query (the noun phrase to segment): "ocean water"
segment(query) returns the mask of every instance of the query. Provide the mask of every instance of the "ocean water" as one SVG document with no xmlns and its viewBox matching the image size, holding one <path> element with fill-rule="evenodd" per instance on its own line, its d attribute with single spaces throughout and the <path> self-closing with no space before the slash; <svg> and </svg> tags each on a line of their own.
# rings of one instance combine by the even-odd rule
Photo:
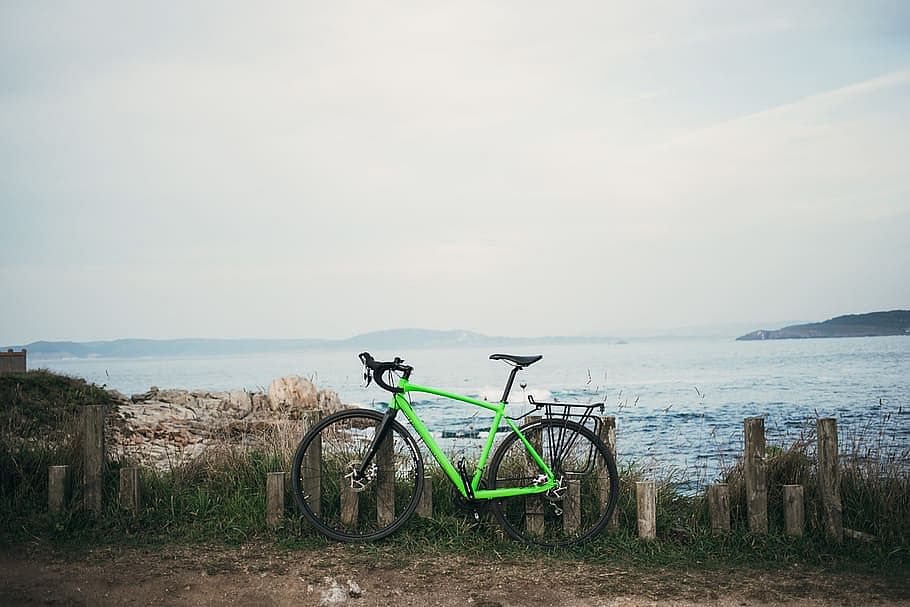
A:
<svg viewBox="0 0 910 607">
<path fill-rule="evenodd" d="M 910 450 L 910 337 L 892 337 L 738 342 L 730 338 L 698 338 L 646 339 L 594 344 L 529 346 L 511 354 L 544 354 L 544 359 L 519 374 L 511 401 L 531 391 L 565 402 L 604 402 L 604 415 L 616 416 L 620 464 L 632 462 L 659 475 L 676 469 L 679 479 L 691 490 L 709 482 L 741 452 L 744 417 L 764 416 L 768 445 L 787 446 L 820 417 L 836 417 L 842 450 L 858 439 L 880 441 L 890 453 Z M 129 393 L 145 392 L 150 386 L 212 390 L 245 389 L 264 390 L 273 378 L 293 374 L 312 378 L 320 388 L 336 389 L 343 401 L 381 410 L 387 394 L 373 385 L 363 390 L 357 353 L 334 349 L 236 356 L 185 358 L 29 359 L 30 368 L 48 368 Z M 509 371 L 504 363 L 487 360 L 493 349 L 460 348 L 414 349 L 406 352 L 372 351 L 376 359 L 387 360 L 399 355 L 415 368 L 411 382 L 472 396 L 498 399 Z M 419 394 L 411 395 L 416 410 L 436 434 L 468 429 L 483 433 L 490 428 L 491 414 L 473 406 Z M 441 439 L 449 452 L 476 453 L 483 438 Z M 509 405 L 509 414 L 519 415 L 529 408 L 519 402 Z"/>
</svg>

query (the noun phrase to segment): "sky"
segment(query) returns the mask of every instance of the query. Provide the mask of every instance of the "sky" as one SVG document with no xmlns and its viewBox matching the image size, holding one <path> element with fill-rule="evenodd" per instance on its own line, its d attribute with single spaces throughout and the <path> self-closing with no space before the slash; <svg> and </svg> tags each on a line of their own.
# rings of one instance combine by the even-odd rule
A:
<svg viewBox="0 0 910 607">
<path fill-rule="evenodd" d="M 910 307 L 910 2 L 629 2 L 101 2 L 1 2 L 0 15 L 0 341 L 202 337 L 342 337 L 387 328 L 463 329 L 510 336 L 615 334 L 727 323 L 821 320 L 843 314 Z"/>
</svg>

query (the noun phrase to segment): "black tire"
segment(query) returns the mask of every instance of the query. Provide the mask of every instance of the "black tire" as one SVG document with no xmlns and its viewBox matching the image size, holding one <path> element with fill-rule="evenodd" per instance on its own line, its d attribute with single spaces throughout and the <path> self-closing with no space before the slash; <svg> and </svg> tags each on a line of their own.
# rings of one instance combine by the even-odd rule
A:
<svg viewBox="0 0 910 607">
<path fill-rule="evenodd" d="M 394 532 L 412 516 L 417 506 L 423 487 L 423 462 L 417 443 L 401 424 L 394 422 L 389 436 L 391 451 L 378 450 L 362 488 L 352 489 L 349 474 L 353 466 L 360 462 L 384 415 L 374 410 L 356 409 L 339 412 L 326 417 L 306 434 L 296 452 L 291 473 L 294 497 L 303 514 L 318 532 L 336 540 L 350 542 L 378 540 Z M 342 499 L 348 507 L 343 510 Z"/>
<path fill-rule="evenodd" d="M 541 494 L 500 499 L 493 504 L 493 512 L 498 522 L 510 536 L 525 543 L 549 547 L 564 547 L 585 542 L 593 538 L 607 523 L 615 508 L 619 484 L 615 461 L 606 445 L 588 428 L 575 422 L 556 419 L 546 419 L 521 426 L 521 432 L 535 448 L 553 472 L 564 490 Z M 517 434 L 511 432 L 497 448 L 490 465 L 488 482 L 491 488 L 529 486 L 540 473 Z"/>
</svg>

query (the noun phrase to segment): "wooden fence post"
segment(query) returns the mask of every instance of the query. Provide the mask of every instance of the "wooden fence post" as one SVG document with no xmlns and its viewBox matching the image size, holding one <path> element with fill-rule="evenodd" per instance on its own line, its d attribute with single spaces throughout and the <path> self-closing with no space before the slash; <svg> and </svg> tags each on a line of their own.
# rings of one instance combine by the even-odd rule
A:
<svg viewBox="0 0 910 607">
<path fill-rule="evenodd" d="M 120 469 L 119 484 L 119 500 L 121 508 L 132 511 L 133 515 L 138 515 L 140 508 L 140 492 L 139 467 L 125 467 Z"/>
<path fill-rule="evenodd" d="M 311 443 L 303 459 L 301 466 L 302 470 L 293 472 L 302 474 L 302 485 L 304 493 L 307 497 L 307 503 L 312 511 L 317 516 L 321 516 L 321 481 L 322 453 L 321 436 L 317 435 Z M 322 420 L 323 411 L 307 411 L 303 417 L 303 426 L 302 431 L 304 435 Z"/>
<path fill-rule="evenodd" d="M 341 519 L 342 524 L 347 525 L 351 525 L 358 520 L 359 511 L 359 493 L 354 490 L 346 479 L 342 479 L 340 486 L 340 497 Z"/>
<path fill-rule="evenodd" d="M 616 418 L 613 416 L 600 416 L 599 433 L 599 438 L 605 443 L 613 458 L 618 468 L 616 445 Z M 609 499 L 610 487 L 609 473 L 607 467 L 601 462 L 599 466 L 598 476 L 599 492 L 601 504 L 605 505 Z M 618 519 L 617 512 L 615 509 L 608 521 L 607 529 L 618 529 Z"/>
<path fill-rule="evenodd" d="M 785 530 L 787 535 L 796 536 L 802 536 L 804 532 L 805 509 L 804 506 L 804 489 L 802 485 L 783 485 L 783 495 L 785 522 Z"/>
<path fill-rule="evenodd" d="M 647 540 L 652 540 L 656 538 L 656 489 L 654 481 L 640 481 L 636 483 L 637 509 L 638 535 L 640 539 Z"/>
<path fill-rule="evenodd" d="M 91 514 L 98 515 L 102 512 L 103 488 L 103 470 L 105 462 L 104 433 L 104 407 L 100 405 L 86 405 L 83 410 L 83 486 L 84 506 Z"/>
<path fill-rule="evenodd" d="M 70 467 L 66 465 L 49 466 L 48 479 L 48 511 L 53 514 L 61 512 L 66 505 L 69 498 L 70 478 Z"/>
<path fill-rule="evenodd" d="M 768 483 L 767 468 L 765 460 L 765 449 L 764 418 L 747 418 L 744 423 L 744 436 L 745 444 L 744 467 L 747 507 L 750 531 L 757 533 L 768 533 Z"/>
<path fill-rule="evenodd" d="M 378 447 L 375 457 L 375 461 L 378 469 L 377 474 L 377 487 L 376 498 L 377 522 L 383 525 L 391 523 L 395 517 L 395 505 L 396 481 L 394 469 L 394 432 L 390 432 Z"/>
<path fill-rule="evenodd" d="M 543 536 L 545 530 L 544 526 L 545 508 L 544 500 L 542 496 L 529 495 L 525 505 L 526 510 L 525 525 L 527 534 L 538 537 Z M 541 455 L 542 445 L 542 432 L 538 431 L 527 437 L 535 450 Z M 525 465 L 530 474 L 538 469 L 537 464 L 527 454 Z M 541 421 L 541 416 L 528 416 L 528 424 Z"/>
<path fill-rule="evenodd" d="M 417 515 L 423 518 L 432 518 L 433 514 L 433 498 L 432 475 L 426 474 L 424 477 L 424 483 L 422 492 L 417 507 Z"/>
<path fill-rule="evenodd" d="M 581 483 L 580 479 L 566 479 L 566 490 L 564 495 L 563 510 L 563 525 L 564 531 L 567 536 L 571 536 L 578 532 L 582 520 L 581 487 Z"/>
<path fill-rule="evenodd" d="M 730 516 L 729 492 L 727 484 L 713 484 L 708 487 L 707 498 L 712 531 L 716 534 L 727 532 L 731 529 Z"/>
<path fill-rule="evenodd" d="M 285 494 L 284 496 L 285 482 L 285 474 L 282 470 L 278 472 L 268 472 L 267 477 L 266 521 L 269 526 L 276 526 L 280 523 L 284 516 Z"/>
<path fill-rule="evenodd" d="M 818 446 L 818 474 L 819 490 L 824 520 L 824 528 L 828 537 L 838 542 L 843 542 L 842 509 L 838 455 L 838 441 L 836 420 L 832 418 L 819 418 L 817 422 Z"/>
</svg>

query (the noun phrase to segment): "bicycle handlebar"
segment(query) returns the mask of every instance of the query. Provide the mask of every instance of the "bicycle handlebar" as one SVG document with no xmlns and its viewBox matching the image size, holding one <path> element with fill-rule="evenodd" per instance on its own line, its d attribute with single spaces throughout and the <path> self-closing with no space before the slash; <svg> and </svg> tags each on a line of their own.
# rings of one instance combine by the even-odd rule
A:
<svg viewBox="0 0 910 607">
<path fill-rule="evenodd" d="M 401 358 L 397 357 L 391 362 L 376 361 L 368 352 L 362 352 L 359 357 L 365 367 L 372 372 L 372 377 L 381 388 L 393 393 L 401 393 L 403 390 L 384 381 L 383 377 L 386 373 L 397 372 L 403 373 L 404 379 L 408 379 L 413 369 L 411 366 L 401 364 L 404 362 Z M 369 375 L 366 382 L 369 383 Z"/>
</svg>

